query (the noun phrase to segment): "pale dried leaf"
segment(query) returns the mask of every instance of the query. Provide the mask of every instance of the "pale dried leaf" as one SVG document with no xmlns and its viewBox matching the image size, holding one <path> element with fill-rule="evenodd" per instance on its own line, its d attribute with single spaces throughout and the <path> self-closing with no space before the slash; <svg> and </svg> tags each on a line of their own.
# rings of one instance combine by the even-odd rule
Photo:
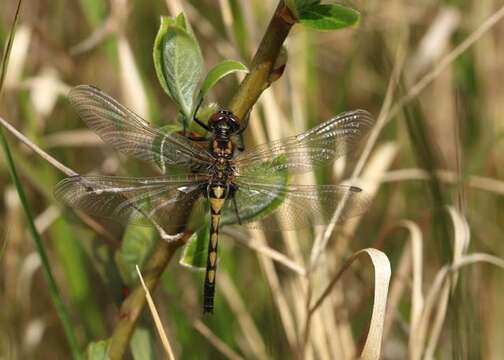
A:
<svg viewBox="0 0 504 360">
<path fill-rule="evenodd" d="M 371 259 L 374 267 L 374 297 L 373 310 L 368 333 L 364 347 L 361 354 L 361 359 L 380 359 L 384 320 L 388 293 L 388 289 L 391 273 L 390 263 L 386 255 L 381 251 L 374 249 L 364 249 Z"/>
<path fill-rule="evenodd" d="M 6 74 L 5 81 L 5 88 L 9 88 L 17 86 L 21 81 L 24 69 L 24 66 L 28 55 L 29 45 L 30 45 L 32 29 L 26 25 L 20 25 L 17 29 L 13 44 L 11 49 L 9 63 Z"/>
<path fill-rule="evenodd" d="M 53 110 L 59 96 L 66 96 L 70 89 L 70 87 L 61 81 L 58 71 L 52 67 L 44 67 L 36 77 L 26 80 L 23 84 L 30 89 L 30 95 L 35 111 L 43 117 L 50 115 Z"/>
<path fill-rule="evenodd" d="M 127 39 L 121 35 L 118 39 L 119 62 L 120 66 L 120 81 L 123 100 L 125 105 L 146 120 L 149 114 L 148 103 L 145 91 L 138 68 L 135 61 L 131 47 Z"/>
</svg>

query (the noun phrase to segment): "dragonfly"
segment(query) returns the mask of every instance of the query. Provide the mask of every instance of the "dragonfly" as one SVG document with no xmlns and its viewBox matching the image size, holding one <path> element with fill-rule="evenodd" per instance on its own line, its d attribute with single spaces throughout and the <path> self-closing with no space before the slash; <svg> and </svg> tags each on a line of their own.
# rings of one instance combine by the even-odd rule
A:
<svg viewBox="0 0 504 360">
<path fill-rule="evenodd" d="M 152 163 L 159 169 L 160 175 L 152 177 L 74 176 L 64 179 L 56 185 L 55 196 L 62 203 L 91 215 L 129 223 L 150 223 L 168 231 L 178 231 L 191 222 L 197 225 L 205 222 L 209 228 L 209 238 L 205 279 L 203 290 L 203 313 L 213 313 L 216 279 L 219 230 L 222 225 L 233 224 L 269 230 L 292 230 L 326 224 L 336 209 L 344 203 L 339 217 L 340 221 L 362 214 L 368 207 L 369 199 L 361 188 L 351 185 L 298 185 L 293 179 L 293 175 L 306 173 L 333 162 L 340 157 L 353 151 L 356 145 L 374 124 L 372 116 L 366 110 L 355 110 L 340 114 L 299 135 L 277 140 L 242 151 L 238 150 L 236 138 L 244 131 L 247 121 L 242 121 L 229 110 L 221 109 L 215 112 L 206 123 L 194 117 L 195 122 L 207 132 L 207 137 L 192 137 L 180 132 L 167 133 L 152 126 L 145 120 L 96 87 L 88 85 L 80 85 L 70 90 L 69 100 L 83 121 L 106 142 L 121 153 Z"/>
</svg>

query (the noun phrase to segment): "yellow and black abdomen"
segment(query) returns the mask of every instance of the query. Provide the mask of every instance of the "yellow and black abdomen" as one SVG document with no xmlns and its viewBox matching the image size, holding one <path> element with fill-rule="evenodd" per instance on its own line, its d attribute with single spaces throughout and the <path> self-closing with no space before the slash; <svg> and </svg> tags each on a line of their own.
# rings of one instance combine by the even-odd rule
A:
<svg viewBox="0 0 504 360">
<path fill-rule="evenodd" d="M 210 239 L 208 249 L 206 274 L 204 288 L 204 302 L 203 307 L 204 313 L 213 313 L 214 304 L 215 284 L 217 265 L 217 253 L 218 241 L 219 225 L 221 216 L 221 212 L 229 192 L 229 187 L 225 182 L 220 184 L 220 183 L 209 184 L 207 190 L 208 200 L 210 204 Z"/>
</svg>

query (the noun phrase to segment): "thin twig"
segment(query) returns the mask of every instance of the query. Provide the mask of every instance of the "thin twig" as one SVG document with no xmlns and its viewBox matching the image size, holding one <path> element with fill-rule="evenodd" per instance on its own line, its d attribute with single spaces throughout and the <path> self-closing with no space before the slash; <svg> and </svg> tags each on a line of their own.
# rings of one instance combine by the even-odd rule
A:
<svg viewBox="0 0 504 360">
<path fill-rule="evenodd" d="M 146 299 L 143 288 L 140 284 L 130 293 L 126 300 L 122 303 L 120 311 L 119 320 L 115 326 L 112 336 L 110 337 L 108 355 L 112 359 L 122 359 L 126 353 L 131 336 L 135 328 L 137 322 L 146 304 Z M 146 287 L 148 288 L 150 292 L 154 291 L 159 281 L 164 270 L 178 248 L 183 244 L 190 234 L 186 234 L 183 239 L 176 241 L 169 242 L 163 241 L 158 242 L 146 264 L 142 270 Z"/>
<path fill-rule="evenodd" d="M 250 238 L 250 236 L 246 236 L 242 231 L 238 231 L 233 229 L 224 229 L 222 234 L 226 234 L 236 240 L 240 243 L 275 261 L 302 276 L 306 276 L 306 270 L 300 265 L 295 262 L 285 255 L 269 247 L 264 245 L 260 242 Z"/>
<path fill-rule="evenodd" d="M 193 327 L 203 336 L 219 351 L 227 358 L 233 360 L 242 360 L 243 358 L 235 352 L 225 343 L 212 332 L 203 322 L 199 320 L 194 320 Z"/>
<path fill-rule="evenodd" d="M 257 101 L 262 92 L 269 86 L 269 78 L 271 71 L 280 52 L 282 45 L 295 21 L 290 11 L 283 1 L 279 1 L 277 8 L 255 55 L 250 66 L 250 71 L 241 84 L 229 105 L 229 109 L 239 118 L 243 119 Z"/>
<path fill-rule="evenodd" d="M 387 122 L 393 118 L 398 114 L 402 107 L 415 98 L 455 60 L 468 49 L 504 17 L 504 6 L 503 6 L 490 16 L 473 32 L 461 43 L 448 54 L 438 62 L 436 66 L 414 85 L 408 91 L 394 106 L 390 112 Z"/>
<path fill-rule="evenodd" d="M 79 174 L 71 169 L 67 167 L 54 158 L 31 141 L 20 132 L 8 122 L 0 116 L 0 124 L 5 128 L 19 140 L 44 159 L 56 168 L 68 176 L 75 176 Z"/>
<path fill-rule="evenodd" d="M 430 180 L 432 176 L 425 170 L 418 168 L 406 168 L 387 172 L 381 176 L 366 176 L 357 178 L 358 181 L 363 181 L 372 180 L 380 182 L 395 182 L 411 180 Z M 504 181 L 492 178 L 473 175 L 465 176 L 465 183 L 472 188 L 494 193 L 500 195 L 504 195 Z M 435 174 L 438 180 L 451 184 L 456 184 L 461 180 L 456 172 L 448 170 L 441 169 L 435 170 Z"/>
<path fill-rule="evenodd" d="M 404 63 L 405 55 L 401 46 L 399 46 L 396 55 L 395 64 L 388 85 L 384 101 L 379 115 L 375 125 L 372 129 L 363 151 L 352 173 L 350 184 L 358 177 L 370 155 L 372 150 L 378 139 L 378 138 L 388 119 L 395 91 L 400 75 Z M 322 236 L 320 239 L 316 239 L 312 249 L 310 265 L 311 270 L 317 265 L 320 256 L 326 247 L 345 206 L 346 196 L 340 202 Z"/>
</svg>

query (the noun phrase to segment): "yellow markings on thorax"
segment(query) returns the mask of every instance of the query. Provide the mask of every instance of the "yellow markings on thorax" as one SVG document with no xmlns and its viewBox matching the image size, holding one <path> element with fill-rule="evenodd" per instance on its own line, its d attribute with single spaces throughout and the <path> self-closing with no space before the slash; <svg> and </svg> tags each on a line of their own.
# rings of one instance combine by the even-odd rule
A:
<svg viewBox="0 0 504 360">
<path fill-rule="evenodd" d="M 232 154 L 233 150 L 233 144 L 230 140 L 227 144 L 227 148 L 224 150 L 225 154 L 229 155 Z"/>
<path fill-rule="evenodd" d="M 215 139 L 212 144 L 213 152 L 215 153 L 219 153 L 220 148 L 219 147 L 218 143 Z"/>
</svg>

